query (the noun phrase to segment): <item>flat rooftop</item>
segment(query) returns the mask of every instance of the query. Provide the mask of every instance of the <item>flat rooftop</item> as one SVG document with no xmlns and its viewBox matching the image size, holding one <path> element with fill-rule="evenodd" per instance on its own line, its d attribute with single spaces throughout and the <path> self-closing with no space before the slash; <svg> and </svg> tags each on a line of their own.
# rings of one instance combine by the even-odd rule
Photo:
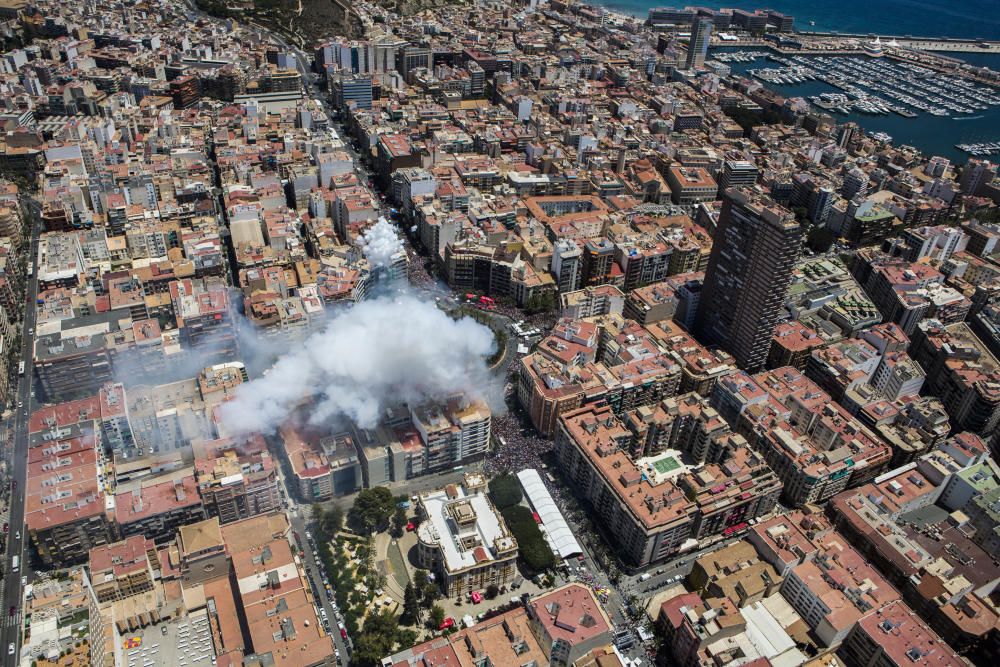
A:
<svg viewBox="0 0 1000 667">
<path fill-rule="evenodd" d="M 420 500 L 429 518 L 419 526 L 421 540 L 439 543 L 443 553 L 448 571 L 459 571 L 489 560 L 496 560 L 494 542 L 499 538 L 512 539 L 505 524 L 484 493 L 467 494 L 463 487 L 450 484 L 447 488 L 421 494 Z M 456 514 L 461 517 L 471 519 L 468 525 L 461 527 L 453 519 Z M 474 514 L 474 518 L 467 515 L 471 509 Z"/>
<path fill-rule="evenodd" d="M 123 635 L 123 643 L 120 664 L 130 667 L 150 667 L 166 665 L 173 667 L 212 667 L 215 657 L 207 613 L 202 611 L 190 616 L 151 626 Z M 135 644 L 135 648 L 124 648 L 131 644 Z"/>
</svg>

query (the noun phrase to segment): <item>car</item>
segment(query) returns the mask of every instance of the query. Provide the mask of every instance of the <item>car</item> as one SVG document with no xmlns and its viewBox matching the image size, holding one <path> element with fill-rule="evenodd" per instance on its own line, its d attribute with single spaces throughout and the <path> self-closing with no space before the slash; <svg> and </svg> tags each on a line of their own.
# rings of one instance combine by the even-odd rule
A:
<svg viewBox="0 0 1000 667">
<path fill-rule="evenodd" d="M 347 639 L 347 633 L 346 629 L 342 626 L 339 628 L 342 639 L 345 640 Z"/>
<path fill-rule="evenodd" d="M 15 653 L 15 645 L 12 641 L 8 646 L 8 655 L 14 655 Z"/>
<path fill-rule="evenodd" d="M 455 621 L 452 617 L 448 617 L 443 620 L 438 629 L 441 631 L 451 628 L 455 625 Z"/>
<path fill-rule="evenodd" d="M 168 629 L 166 625 L 163 625 L 161 628 L 161 635 L 166 636 L 168 631 Z"/>
<path fill-rule="evenodd" d="M 3 532 L 6 533 L 8 532 L 9 528 L 9 524 L 6 522 L 4 522 L 3 527 Z"/>
<path fill-rule="evenodd" d="M 9 608 L 9 613 L 8 611 L 9 616 L 13 617 L 17 612 L 17 606 L 12 604 Z"/>
<path fill-rule="evenodd" d="M 28 583 L 28 579 L 26 575 L 21 577 L 21 583 L 22 587 L 27 585 Z"/>
<path fill-rule="evenodd" d="M 19 531 L 16 531 L 15 535 L 15 539 L 18 540 L 20 540 L 21 536 Z"/>
<path fill-rule="evenodd" d="M 19 401 L 18 404 L 18 408 L 23 408 L 23 401 Z"/>
</svg>

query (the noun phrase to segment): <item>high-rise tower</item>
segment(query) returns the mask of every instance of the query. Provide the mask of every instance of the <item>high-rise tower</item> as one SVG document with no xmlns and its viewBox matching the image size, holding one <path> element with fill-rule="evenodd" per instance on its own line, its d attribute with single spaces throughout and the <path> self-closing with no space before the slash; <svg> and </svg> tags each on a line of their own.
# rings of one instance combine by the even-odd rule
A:
<svg viewBox="0 0 1000 667">
<path fill-rule="evenodd" d="M 792 213 L 758 191 L 741 188 L 730 188 L 725 193 L 721 212 L 705 277 L 695 329 L 705 343 L 717 345 L 733 354 L 739 366 L 751 372 L 761 369 L 767 358 L 775 325 L 785 299 L 794 266 L 800 250 L 802 229 Z"/>
<path fill-rule="evenodd" d="M 712 31 L 712 21 L 707 18 L 700 18 L 693 23 L 688 48 L 686 63 L 686 69 L 695 69 L 703 66 L 706 58 Z"/>
</svg>

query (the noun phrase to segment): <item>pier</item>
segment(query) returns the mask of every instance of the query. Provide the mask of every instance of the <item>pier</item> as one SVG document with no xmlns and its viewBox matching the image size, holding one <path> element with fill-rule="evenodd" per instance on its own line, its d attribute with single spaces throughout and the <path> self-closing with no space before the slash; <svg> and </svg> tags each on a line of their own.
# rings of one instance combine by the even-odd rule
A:
<svg viewBox="0 0 1000 667">
<path fill-rule="evenodd" d="M 936 37 L 916 37 L 912 35 L 902 35 L 878 34 L 884 40 L 894 40 L 902 46 L 926 51 L 1000 53 L 1000 41 L 962 38 Z M 869 40 L 875 37 L 876 33 L 819 32 L 821 31 L 800 31 L 793 34 L 800 38 L 830 38 L 834 39 L 843 38 Z"/>
</svg>

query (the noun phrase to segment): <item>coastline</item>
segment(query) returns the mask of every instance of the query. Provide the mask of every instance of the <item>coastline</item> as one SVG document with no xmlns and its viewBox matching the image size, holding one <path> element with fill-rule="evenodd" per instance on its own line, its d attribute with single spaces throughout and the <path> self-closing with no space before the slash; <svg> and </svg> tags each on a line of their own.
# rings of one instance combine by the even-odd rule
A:
<svg viewBox="0 0 1000 667">
<path fill-rule="evenodd" d="M 847 114 L 834 113 L 817 107 L 810 103 L 812 109 L 830 116 L 838 123 L 854 122 L 867 132 L 883 132 L 893 137 L 893 146 L 910 145 L 928 155 L 936 155 L 947 158 L 957 164 L 965 164 L 971 156 L 955 146 L 961 143 L 974 143 L 1000 140 L 1000 105 L 968 117 L 938 116 L 922 113 L 912 118 L 905 118 L 896 114 L 872 115 L 854 112 Z M 824 82 L 815 80 L 797 84 L 786 85 L 755 80 L 786 98 L 801 98 L 808 101 L 809 97 L 827 93 L 839 93 L 844 92 Z M 764 59 L 759 59 L 749 62 L 727 62 L 734 75 L 749 77 L 748 70 L 776 68 L 776 64 Z M 722 48 L 713 49 L 715 53 L 744 49 Z M 755 48 L 759 52 L 765 49 Z"/>
<path fill-rule="evenodd" d="M 810 103 L 814 110 L 831 115 L 837 123 L 855 122 L 867 132 L 882 132 L 892 137 L 894 145 L 910 145 L 925 153 L 945 157 L 956 163 L 963 164 L 973 156 L 958 148 L 958 144 L 1000 141 L 1000 107 L 994 107 L 984 114 L 970 117 L 938 117 L 926 115 L 911 118 L 898 116 L 875 116 L 857 113 L 843 114 L 830 113 Z M 993 52 L 947 51 L 935 51 L 934 54 L 1000 72 L 1000 53 Z M 778 85 L 767 82 L 760 83 L 787 98 L 806 98 L 826 92 L 840 92 L 828 85 L 815 82 L 805 85 Z M 609 22 L 617 24 L 645 22 L 648 8 L 640 15 L 638 5 L 624 7 L 606 3 L 594 3 L 605 12 Z M 730 47 L 715 44 L 709 54 L 733 50 L 766 50 L 778 53 L 770 47 Z M 759 61 L 745 66 L 732 66 L 732 73 L 742 75 L 748 69 L 766 64 Z M 810 26 L 809 34 L 822 33 L 824 26 Z M 830 37 L 846 36 L 843 32 Z M 970 38 L 950 37 L 957 40 Z M 652 3 L 643 7 L 654 7 Z"/>
<path fill-rule="evenodd" d="M 912 35 L 916 37 L 944 37 L 956 39 L 977 39 L 1000 40 L 1000 17 L 989 18 L 996 14 L 996 5 L 990 0 L 970 0 L 957 7 L 945 2 L 938 4 L 905 0 L 845 0 L 832 4 L 815 0 L 773 0 L 765 4 L 757 0 L 731 0 L 702 6 L 714 9 L 725 8 L 752 10 L 766 7 L 794 16 L 796 30 L 845 33 L 897 35 Z M 590 3 L 617 14 L 645 20 L 649 9 L 660 6 L 694 6 L 698 3 L 625 0 L 605 0 Z M 872 4 L 879 5 L 877 13 L 872 11 Z"/>
</svg>

